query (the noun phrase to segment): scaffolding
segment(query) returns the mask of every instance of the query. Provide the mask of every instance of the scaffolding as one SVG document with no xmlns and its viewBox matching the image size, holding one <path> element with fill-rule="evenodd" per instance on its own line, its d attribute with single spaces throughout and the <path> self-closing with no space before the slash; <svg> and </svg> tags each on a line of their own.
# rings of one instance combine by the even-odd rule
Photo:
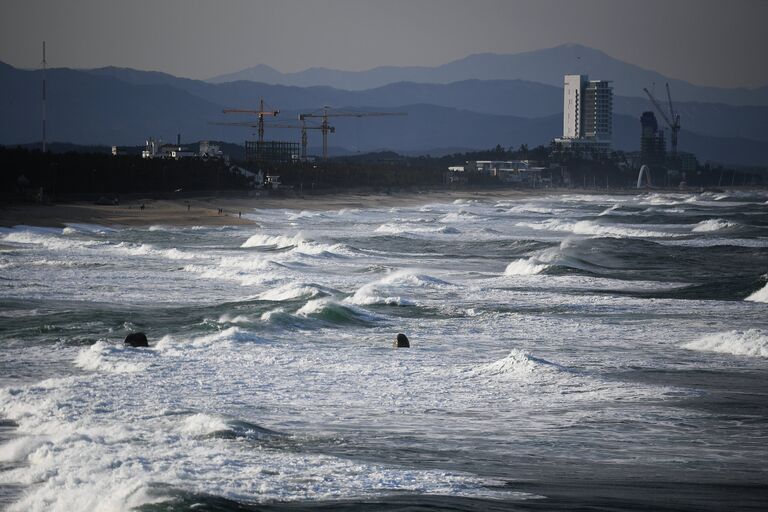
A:
<svg viewBox="0 0 768 512">
<path fill-rule="evenodd" d="M 299 160 L 300 150 L 300 144 L 295 142 L 277 141 L 246 141 L 245 145 L 246 153 L 246 160 L 250 162 L 292 162 Z"/>
</svg>

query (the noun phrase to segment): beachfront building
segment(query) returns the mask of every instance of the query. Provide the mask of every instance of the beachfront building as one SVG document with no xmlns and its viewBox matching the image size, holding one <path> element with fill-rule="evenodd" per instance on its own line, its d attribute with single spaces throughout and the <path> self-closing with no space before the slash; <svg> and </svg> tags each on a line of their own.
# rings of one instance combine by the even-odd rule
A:
<svg viewBox="0 0 768 512">
<path fill-rule="evenodd" d="M 528 160 L 488 161 L 467 161 L 464 165 L 448 167 L 447 183 L 467 183 L 476 178 L 490 178 L 503 183 L 534 187 L 542 185 L 547 179 L 541 177 L 546 168 L 536 166 L 534 162 Z"/>
<path fill-rule="evenodd" d="M 208 141 L 201 141 L 199 144 L 198 156 L 202 158 L 224 159 L 224 154 L 220 145 L 212 143 Z"/>
<path fill-rule="evenodd" d="M 564 80 L 563 111 L 563 136 L 552 141 L 556 151 L 565 152 L 570 152 L 579 156 L 592 156 L 596 154 L 605 154 L 610 151 L 612 132 L 612 88 L 608 80 L 589 80 L 588 75 L 565 75 Z"/>
</svg>

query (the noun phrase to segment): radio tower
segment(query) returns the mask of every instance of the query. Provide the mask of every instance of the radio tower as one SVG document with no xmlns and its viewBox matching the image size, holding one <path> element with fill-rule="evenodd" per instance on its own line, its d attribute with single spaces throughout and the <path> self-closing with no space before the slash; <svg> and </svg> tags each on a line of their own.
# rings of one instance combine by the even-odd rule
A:
<svg viewBox="0 0 768 512">
<path fill-rule="evenodd" d="M 43 73 L 42 96 L 42 150 L 45 154 L 47 147 L 46 120 L 46 44 L 43 40 L 43 54 L 42 69 Z"/>
</svg>

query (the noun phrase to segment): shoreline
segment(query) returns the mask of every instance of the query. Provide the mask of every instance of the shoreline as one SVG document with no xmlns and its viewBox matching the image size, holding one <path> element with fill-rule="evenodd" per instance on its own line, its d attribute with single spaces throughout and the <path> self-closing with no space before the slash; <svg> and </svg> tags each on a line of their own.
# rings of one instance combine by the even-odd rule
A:
<svg viewBox="0 0 768 512">
<path fill-rule="evenodd" d="M 435 202 L 452 202 L 458 200 L 517 199 L 553 194 L 593 195 L 598 194 L 631 195 L 652 192 L 670 193 L 693 192 L 689 191 L 657 189 L 578 189 L 545 188 L 541 189 L 431 189 L 398 191 L 387 194 L 379 191 L 353 189 L 348 191 L 300 195 L 261 195 L 249 197 L 242 193 L 232 192 L 221 196 L 205 195 L 161 199 L 143 198 L 136 196 L 119 205 L 99 205 L 89 201 L 77 201 L 46 204 L 28 203 L 13 203 L 0 206 L 0 227 L 8 228 L 25 225 L 39 227 L 65 227 L 69 224 L 93 224 L 108 227 L 148 227 L 154 225 L 167 225 L 180 227 L 209 226 L 255 225 L 255 221 L 241 216 L 259 209 L 284 209 L 322 211 L 349 208 L 388 208 L 402 206 L 415 206 Z"/>
<path fill-rule="evenodd" d="M 555 192 L 551 189 L 531 190 L 436 190 L 432 190 L 385 193 L 360 190 L 325 194 L 273 196 L 239 197 L 235 194 L 222 196 L 207 195 L 195 197 L 167 199 L 133 199 L 117 205 L 100 205 L 86 201 L 78 201 L 47 204 L 15 203 L 0 207 L 0 227 L 8 228 L 23 225 L 41 227 L 64 227 L 68 224 L 95 224 L 107 227 L 148 227 L 154 225 L 168 225 L 180 227 L 203 226 L 256 225 L 255 221 L 241 216 L 259 209 L 284 209 L 322 211 L 349 208 L 383 208 L 420 205 L 432 202 L 496 198 L 521 198 Z"/>
</svg>

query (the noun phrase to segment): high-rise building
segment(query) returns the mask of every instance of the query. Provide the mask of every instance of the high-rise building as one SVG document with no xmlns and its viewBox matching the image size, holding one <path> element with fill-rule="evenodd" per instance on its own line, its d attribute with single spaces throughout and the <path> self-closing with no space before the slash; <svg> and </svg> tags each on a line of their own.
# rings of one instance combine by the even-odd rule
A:
<svg viewBox="0 0 768 512">
<path fill-rule="evenodd" d="M 564 79 L 563 130 L 563 137 L 555 139 L 555 144 L 562 149 L 571 149 L 582 153 L 601 152 L 607 152 L 610 148 L 612 132 L 612 88 L 609 81 L 603 80 L 589 80 L 588 75 L 565 75 Z"/>
<path fill-rule="evenodd" d="M 664 130 L 658 130 L 658 124 L 654 113 L 650 111 L 645 111 L 641 117 L 641 164 L 652 166 L 659 166 L 664 164 L 666 155 L 664 135 Z"/>
<path fill-rule="evenodd" d="M 563 138 L 578 138 L 582 137 L 582 93 L 586 84 L 587 78 L 585 75 L 566 75 L 564 78 L 564 93 Z"/>
<path fill-rule="evenodd" d="M 610 142 L 612 134 L 612 88 L 609 81 L 601 80 L 592 80 L 583 88 L 582 125 L 582 137 L 602 141 L 606 141 Z"/>
<path fill-rule="evenodd" d="M 589 80 L 587 75 L 564 75 L 564 99 L 563 138 L 586 139 L 592 139 L 602 141 L 610 141 L 612 133 L 612 88 L 609 81 L 603 80 Z"/>
</svg>

